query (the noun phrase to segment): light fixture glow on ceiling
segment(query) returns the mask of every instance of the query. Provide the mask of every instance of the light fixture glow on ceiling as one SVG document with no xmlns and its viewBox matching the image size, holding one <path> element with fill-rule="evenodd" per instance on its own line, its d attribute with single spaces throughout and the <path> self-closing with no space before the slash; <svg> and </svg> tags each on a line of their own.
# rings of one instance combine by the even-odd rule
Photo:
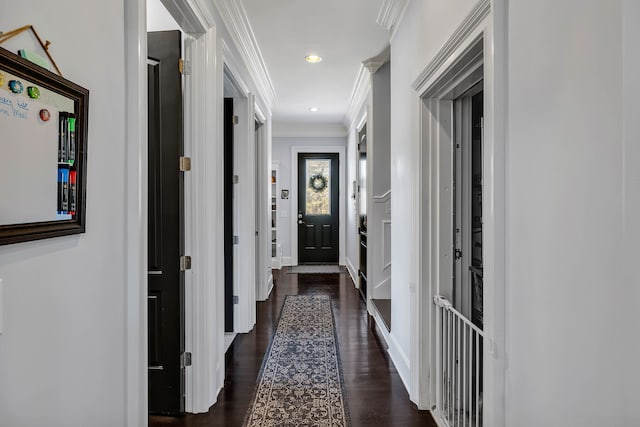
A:
<svg viewBox="0 0 640 427">
<path fill-rule="evenodd" d="M 320 56 L 316 55 L 309 55 L 305 57 L 305 60 L 310 63 L 318 63 L 322 61 L 322 59 Z"/>
<path fill-rule="evenodd" d="M 311 107 L 309 110 L 312 112 L 318 112 L 319 110 L 319 108 L 315 107 Z"/>
</svg>

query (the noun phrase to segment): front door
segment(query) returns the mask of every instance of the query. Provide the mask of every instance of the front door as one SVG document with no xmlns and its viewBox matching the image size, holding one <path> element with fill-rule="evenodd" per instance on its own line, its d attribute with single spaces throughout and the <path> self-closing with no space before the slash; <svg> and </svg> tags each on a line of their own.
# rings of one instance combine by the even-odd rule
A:
<svg viewBox="0 0 640 427">
<path fill-rule="evenodd" d="M 184 372 L 180 359 L 184 349 L 184 275 L 181 271 L 180 260 L 184 248 L 183 223 L 183 178 L 179 168 L 179 157 L 183 154 L 182 103 L 181 75 L 179 71 L 179 61 L 181 53 L 181 36 L 180 31 L 148 32 L 148 246 L 148 359 L 149 411 L 153 413 L 174 414 L 183 412 Z"/>
<path fill-rule="evenodd" d="M 339 217 L 339 163 L 338 154 L 332 153 L 324 154 L 298 153 L 298 258 L 300 264 L 311 263 L 338 263 Z"/>
</svg>

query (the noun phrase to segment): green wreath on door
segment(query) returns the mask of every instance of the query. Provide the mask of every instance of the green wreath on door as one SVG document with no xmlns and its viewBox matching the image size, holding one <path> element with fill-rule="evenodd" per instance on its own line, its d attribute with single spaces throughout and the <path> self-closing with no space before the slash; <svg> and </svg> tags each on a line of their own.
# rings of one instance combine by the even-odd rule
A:
<svg viewBox="0 0 640 427">
<path fill-rule="evenodd" d="M 310 177 L 309 182 L 309 187 L 316 192 L 320 192 L 324 190 L 327 186 L 327 178 L 325 177 L 321 174 L 315 174 Z"/>
</svg>

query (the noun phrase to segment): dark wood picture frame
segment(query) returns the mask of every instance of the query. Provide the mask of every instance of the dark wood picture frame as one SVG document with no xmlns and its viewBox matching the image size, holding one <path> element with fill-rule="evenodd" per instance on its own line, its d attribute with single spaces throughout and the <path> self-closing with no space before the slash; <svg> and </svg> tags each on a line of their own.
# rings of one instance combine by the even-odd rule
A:
<svg viewBox="0 0 640 427">
<path fill-rule="evenodd" d="M 84 233 L 86 224 L 86 186 L 88 117 L 89 91 L 78 85 L 5 49 L 0 47 L 0 73 L 4 72 L 8 73 L 56 93 L 72 101 L 74 105 L 76 150 L 73 168 L 76 172 L 75 211 L 71 219 L 62 219 L 47 221 L 10 224 L 0 224 L 0 245 L 10 244 L 48 238 Z M 6 155 L 0 151 L 0 156 Z M 25 165 L 26 169 L 32 165 Z"/>
</svg>

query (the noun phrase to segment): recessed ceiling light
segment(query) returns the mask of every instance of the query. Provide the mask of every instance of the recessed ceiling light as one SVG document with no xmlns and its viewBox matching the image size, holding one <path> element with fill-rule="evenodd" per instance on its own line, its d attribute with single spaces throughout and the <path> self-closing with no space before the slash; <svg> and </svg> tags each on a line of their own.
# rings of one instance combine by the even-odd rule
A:
<svg viewBox="0 0 640 427">
<path fill-rule="evenodd" d="M 318 112 L 319 110 L 319 108 L 315 107 L 311 107 L 309 110 L 312 112 Z"/>
<path fill-rule="evenodd" d="M 310 63 L 318 63 L 322 61 L 322 59 L 320 56 L 316 55 L 309 55 L 305 57 L 305 60 Z"/>
</svg>

